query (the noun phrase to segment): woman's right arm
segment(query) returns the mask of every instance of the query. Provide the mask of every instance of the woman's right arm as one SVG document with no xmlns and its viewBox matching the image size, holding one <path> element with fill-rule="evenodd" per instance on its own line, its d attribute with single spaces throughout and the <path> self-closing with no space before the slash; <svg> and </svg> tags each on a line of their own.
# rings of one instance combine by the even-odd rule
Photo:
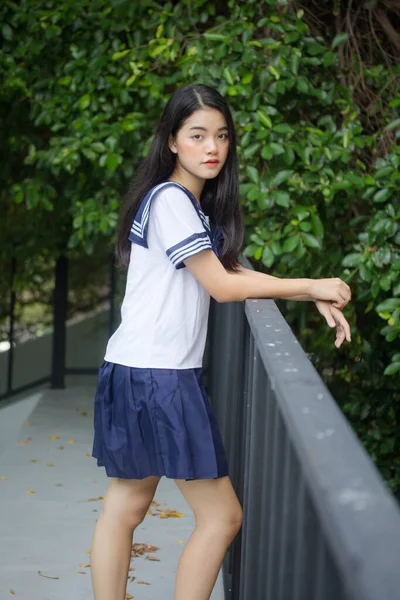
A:
<svg viewBox="0 0 400 600">
<path fill-rule="evenodd" d="M 248 298 L 272 298 L 293 299 L 297 296 L 310 296 L 315 299 L 330 301 L 336 307 L 342 309 L 351 298 L 351 291 L 348 285 L 338 278 L 319 279 L 297 278 L 292 279 L 276 278 L 259 278 L 240 273 L 232 273 L 227 271 L 212 250 L 205 250 L 183 261 L 194 276 L 216 301 L 221 302 L 243 301 Z"/>
</svg>

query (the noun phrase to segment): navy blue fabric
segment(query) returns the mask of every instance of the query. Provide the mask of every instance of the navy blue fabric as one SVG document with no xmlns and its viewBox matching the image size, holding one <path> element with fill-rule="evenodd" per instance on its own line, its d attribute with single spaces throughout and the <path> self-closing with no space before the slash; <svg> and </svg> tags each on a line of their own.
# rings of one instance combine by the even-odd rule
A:
<svg viewBox="0 0 400 600">
<path fill-rule="evenodd" d="M 203 211 L 192 192 L 182 185 L 172 181 L 167 180 L 151 188 L 146 194 L 142 200 L 137 211 L 128 237 L 130 241 L 140 245 L 148 249 L 147 237 L 151 206 L 152 201 L 161 190 L 170 187 L 175 187 L 184 191 L 192 203 L 209 237 L 211 236 L 211 232 Z"/>
<path fill-rule="evenodd" d="M 130 367 L 104 361 L 98 372 L 94 412 L 94 435 L 92 456 L 96 458 L 98 466 L 104 466 L 108 476 L 129 479 L 142 479 L 151 475 L 180 479 L 216 478 L 228 475 L 228 463 L 219 429 L 203 383 L 202 368 L 183 369 L 143 368 Z"/>
</svg>

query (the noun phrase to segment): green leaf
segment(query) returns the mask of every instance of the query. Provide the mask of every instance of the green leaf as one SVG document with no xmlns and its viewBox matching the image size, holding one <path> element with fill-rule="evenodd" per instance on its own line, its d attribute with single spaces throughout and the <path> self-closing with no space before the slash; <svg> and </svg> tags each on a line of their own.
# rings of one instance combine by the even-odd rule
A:
<svg viewBox="0 0 400 600">
<path fill-rule="evenodd" d="M 275 66 L 271 65 L 269 65 L 268 69 L 272 75 L 273 75 L 276 80 L 279 80 L 280 78 L 280 74 L 278 70 L 277 70 Z"/>
<path fill-rule="evenodd" d="M 362 257 L 362 254 L 358 253 L 352 253 L 346 256 L 345 256 L 343 260 L 342 261 L 342 265 L 345 267 L 355 267 L 359 265 L 361 261 Z"/>
<path fill-rule="evenodd" d="M 292 175 L 293 174 L 293 170 L 282 170 L 275 174 L 271 179 L 269 183 L 269 187 L 272 188 L 277 187 L 282 183 L 289 179 Z"/>
<path fill-rule="evenodd" d="M 229 42 L 231 38 L 223 34 L 211 32 L 212 31 L 208 31 L 203 34 L 203 36 L 207 39 L 213 41 Z"/>
<path fill-rule="evenodd" d="M 257 112 L 258 117 L 262 125 L 263 125 L 268 128 L 271 128 L 272 126 L 272 122 L 268 114 L 267 115 L 264 109 L 259 109 Z"/>
<path fill-rule="evenodd" d="M 300 240 L 300 238 L 298 234 L 295 235 L 286 239 L 283 245 L 283 251 L 287 253 L 291 253 L 297 246 Z"/>
<path fill-rule="evenodd" d="M 303 93 L 308 93 L 309 89 L 309 85 L 307 81 L 304 77 L 298 77 L 297 81 L 296 82 L 296 86 L 297 90 Z"/>
<path fill-rule="evenodd" d="M 258 183 L 259 179 L 259 175 L 258 171 L 255 167 L 251 166 L 247 166 L 246 168 L 246 172 L 250 180 L 254 183 Z"/>
<path fill-rule="evenodd" d="M 271 142 L 270 147 L 273 152 L 274 155 L 279 155 L 284 153 L 285 151 L 284 147 L 280 144 L 273 142 Z"/>
<path fill-rule="evenodd" d="M 122 51 L 118 52 L 117 52 L 112 55 L 112 60 L 114 61 L 118 60 L 123 57 L 127 55 L 131 50 L 129 49 L 125 50 Z"/>
<path fill-rule="evenodd" d="M 306 245 L 312 248 L 316 248 L 321 249 L 321 244 L 317 237 L 312 234 L 302 232 L 301 235 Z"/>
<path fill-rule="evenodd" d="M 290 196 L 287 192 L 279 190 L 275 190 L 273 194 L 274 199 L 277 205 L 287 208 L 289 207 L 290 203 Z"/>
<path fill-rule="evenodd" d="M 319 237 L 322 238 L 324 234 L 324 227 L 322 222 L 318 215 L 312 212 L 311 216 L 311 220 L 314 234 Z"/>
<path fill-rule="evenodd" d="M 400 306 L 400 298 L 388 298 L 376 306 L 376 311 L 378 312 L 389 311 L 393 311 Z"/>
<path fill-rule="evenodd" d="M 313 43 L 308 46 L 308 51 L 311 56 L 314 56 L 325 53 L 326 51 L 326 47 L 321 44 L 315 43 Z"/>
<path fill-rule="evenodd" d="M 229 85 L 234 85 L 235 81 L 235 76 L 231 68 L 227 67 L 226 67 L 223 72 L 223 74 Z"/>
<path fill-rule="evenodd" d="M 375 193 L 373 197 L 373 202 L 378 203 L 382 203 L 386 201 L 392 194 L 393 190 L 386 188 L 384 188 Z"/>
<path fill-rule="evenodd" d="M 363 281 L 370 282 L 372 277 L 370 272 L 364 264 L 360 264 L 359 267 L 359 272 L 360 276 Z"/>
<path fill-rule="evenodd" d="M 337 34 L 334 38 L 331 45 L 331 48 L 334 49 L 341 44 L 348 40 L 348 35 L 346 32 L 342 32 L 342 33 Z"/>
<path fill-rule="evenodd" d="M 397 119 L 391 122 L 387 125 L 385 129 L 387 130 L 391 130 L 395 128 L 400 126 L 400 118 Z"/>
<path fill-rule="evenodd" d="M 257 143 L 252 144 L 246 148 L 245 149 L 243 153 L 243 156 L 247 159 L 252 157 L 259 149 L 261 145 L 258 141 Z"/>
<path fill-rule="evenodd" d="M 115 171 L 119 164 L 121 159 L 119 155 L 114 153 L 107 155 L 106 163 L 107 169 L 111 171 Z"/>
<path fill-rule="evenodd" d="M 253 73 L 247 73 L 242 77 L 241 81 L 243 85 L 245 85 L 252 82 L 253 78 Z"/>
<path fill-rule="evenodd" d="M 400 362 L 393 362 L 389 365 L 388 365 L 384 371 L 384 375 L 390 375 L 394 374 L 399 371 L 400 371 Z"/>
<path fill-rule="evenodd" d="M 294 131 L 292 127 L 284 122 L 273 127 L 272 130 L 277 133 L 291 133 Z"/>
<path fill-rule="evenodd" d="M 11 41 L 13 38 L 13 31 L 11 27 L 7 24 L 4 24 L 2 27 L 1 32 L 2 30 L 2 35 L 7 41 Z"/>
<path fill-rule="evenodd" d="M 283 159 L 285 163 L 287 166 L 291 166 L 295 160 L 295 154 L 293 150 L 290 146 L 286 146 L 285 149 L 284 156 L 283 154 Z"/>
<path fill-rule="evenodd" d="M 91 102 L 91 98 L 90 94 L 84 94 L 86 95 L 82 96 L 79 102 L 79 108 L 82 110 L 86 110 L 84 109 L 88 108 Z"/>
<path fill-rule="evenodd" d="M 267 267 L 273 266 L 272 265 L 274 261 L 274 256 L 270 248 L 269 247 L 265 247 L 262 253 L 262 263 Z"/>
<path fill-rule="evenodd" d="M 293 74 L 297 75 L 298 73 L 299 66 L 301 57 L 302 56 L 295 52 L 291 55 L 290 62 L 290 69 Z"/>
<path fill-rule="evenodd" d="M 258 247 L 256 251 L 254 253 L 254 257 L 257 261 L 258 260 L 261 258 L 262 252 L 262 247 Z"/>
</svg>

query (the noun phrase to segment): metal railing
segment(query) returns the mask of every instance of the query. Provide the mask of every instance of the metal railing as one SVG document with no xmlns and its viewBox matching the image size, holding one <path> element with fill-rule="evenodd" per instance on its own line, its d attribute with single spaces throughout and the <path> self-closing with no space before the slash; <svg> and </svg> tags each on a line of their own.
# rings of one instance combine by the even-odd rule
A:
<svg viewBox="0 0 400 600">
<path fill-rule="evenodd" d="M 50 384 L 52 389 L 65 388 L 65 375 L 76 375 L 97 374 L 97 368 L 66 367 L 66 332 L 69 285 L 68 280 L 69 262 L 67 256 L 60 256 L 56 261 L 54 271 L 53 308 L 52 347 L 50 361 L 45 365 L 46 377 L 34 377 L 28 382 L 23 385 L 14 385 L 15 347 L 15 321 L 16 293 L 14 289 L 14 285 L 18 264 L 15 258 L 11 259 L 10 280 L 10 288 L 8 318 L 8 341 L 9 349 L 7 353 L 6 385 L 4 393 L 0 391 L 0 402 L 8 399 L 15 395 L 28 390 L 39 385 Z M 110 336 L 113 332 L 115 327 L 115 303 L 117 280 L 117 274 L 114 264 L 114 257 L 111 252 L 110 257 L 109 288 L 109 299 L 110 305 L 108 329 Z"/>
<path fill-rule="evenodd" d="M 393 600 L 400 597 L 400 509 L 394 497 L 302 348 L 273 300 L 248 300 L 244 303 L 220 304 L 212 301 L 207 355 L 208 391 L 222 434 L 230 468 L 230 477 L 243 508 L 244 515 L 242 527 L 227 553 L 223 568 L 226 600 Z"/>
</svg>

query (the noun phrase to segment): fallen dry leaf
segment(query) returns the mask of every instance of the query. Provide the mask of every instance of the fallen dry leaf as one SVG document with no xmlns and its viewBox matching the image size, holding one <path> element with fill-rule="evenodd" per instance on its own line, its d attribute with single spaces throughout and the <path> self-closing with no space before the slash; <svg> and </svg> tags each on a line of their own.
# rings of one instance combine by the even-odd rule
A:
<svg viewBox="0 0 400 600">
<path fill-rule="evenodd" d="M 129 567 L 128 571 L 129 570 L 130 571 L 134 571 L 137 570 L 133 567 Z"/>
<path fill-rule="evenodd" d="M 97 483 L 97 480 L 93 479 L 92 481 L 93 483 Z"/>
<path fill-rule="evenodd" d="M 63 486 L 63 484 L 62 483 L 58 483 L 58 484 L 55 485 L 57 486 Z"/>
<path fill-rule="evenodd" d="M 176 543 L 183 544 L 185 543 L 184 540 L 175 540 Z"/>
<path fill-rule="evenodd" d="M 76 442 L 76 438 L 72 438 L 68 440 L 69 444 L 70 442 L 71 444 Z"/>
<path fill-rule="evenodd" d="M 31 439 L 30 437 L 25 440 L 21 440 L 20 439 L 19 444 L 24 445 L 30 444 L 32 439 L 32 437 Z"/>
<path fill-rule="evenodd" d="M 7 477 L 6 476 L 2 476 L 1 478 L 0 476 L 0 480 L 7 480 Z"/>
<path fill-rule="evenodd" d="M 15 591 L 12 589 L 10 589 L 10 593 L 14 595 L 15 595 Z"/>
<path fill-rule="evenodd" d="M 146 514 L 147 515 L 153 515 L 153 513 L 149 508 Z"/>
<path fill-rule="evenodd" d="M 158 506 L 160 505 L 157 501 L 153 500 L 151 503 L 152 506 Z"/>
<path fill-rule="evenodd" d="M 60 435 L 59 434 L 55 434 L 51 436 L 46 436 L 49 438 L 47 439 L 54 440 L 59 439 L 60 437 Z"/>
<path fill-rule="evenodd" d="M 97 498 L 89 498 L 88 501 L 95 501 L 104 499 L 104 496 L 100 496 Z"/>
<path fill-rule="evenodd" d="M 80 563 L 82 564 L 79 564 L 80 567 L 85 568 L 90 567 L 90 563 L 88 564 Z"/>
<path fill-rule="evenodd" d="M 91 455 L 87 453 L 86 453 L 82 456 L 86 457 L 90 457 Z"/>
<path fill-rule="evenodd" d="M 183 514 L 185 513 L 179 513 L 173 510 L 166 509 L 161 511 L 159 515 L 160 518 L 180 518 L 185 515 Z M 156 509 L 159 510 L 161 509 Z"/>
<path fill-rule="evenodd" d="M 144 557 L 148 560 L 153 561 L 160 561 L 160 559 L 156 557 L 152 556 L 149 555 L 149 556 Z"/>
<path fill-rule="evenodd" d="M 48 468 L 49 467 L 53 467 L 55 465 L 52 463 L 47 463 Z"/>
<path fill-rule="evenodd" d="M 138 584 L 142 584 L 149 585 L 151 584 L 147 582 L 142 580 L 138 580 L 137 583 Z"/>
<path fill-rule="evenodd" d="M 64 446 L 59 446 L 61 447 L 57 447 L 57 449 L 64 449 Z"/>
<path fill-rule="evenodd" d="M 130 600 L 134 598 L 134 596 L 128 593 L 126 595 L 126 600 Z"/>
<path fill-rule="evenodd" d="M 26 425 L 31 425 L 32 423 L 32 421 L 28 419 L 23 423 Z"/>
<path fill-rule="evenodd" d="M 26 493 L 33 494 L 37 493 L 33 490 L 26 490 Z"/>
<path fill-rule="evenodd" d="M 87 553 L 86 554 L 90 555 L 91 553 L 91 551 L 89 550 L 85 552 Z"/>
<path fill-rule="evenodd" d="M 40 462 L 40 459 L 31 459 L 31 462 L 36 463 Z"/>
<path fill-rule="evenodd" d="M 42 576 L 43 577 L 51 579 L 57 579 L 58 581 L 59 577 L 54 577 L 45 575 L 39 570 L 38 569 L 38 574 Z"/>
<path fill-rule="evenodd" d="M 160 548 L 158 547 L 147 544 L 140 543 L 136 543 L 132 545 L 131 552 L 131 556 L 135 557 L 143 555 L 145 553 L 157 551 Z"/>
<path fill-rule="evenodd" d="M 87 573 L 83 571 L 79 571 L 76 573 L 81 574 L 85 574 Z"/>
</svg>

